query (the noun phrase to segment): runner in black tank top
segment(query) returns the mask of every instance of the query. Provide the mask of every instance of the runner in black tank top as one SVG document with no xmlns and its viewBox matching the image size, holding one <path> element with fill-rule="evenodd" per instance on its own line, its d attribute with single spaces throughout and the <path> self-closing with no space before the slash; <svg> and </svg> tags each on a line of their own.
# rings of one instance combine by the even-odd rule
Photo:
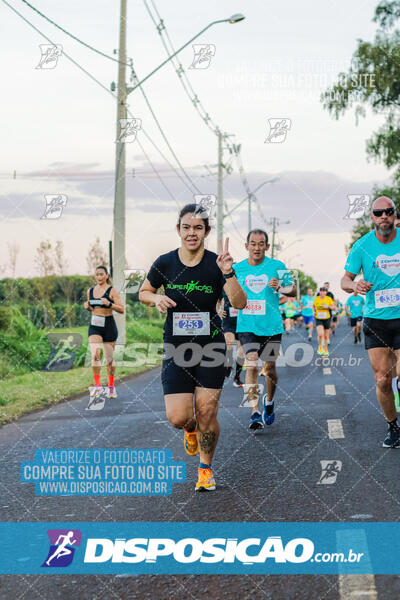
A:
<svg viewBox="0 0 400 600">
<path fill-rule="evenodd" d="M 164 357 L 162 369 L 162 380 L 167 417 L 172 425 L 179 429 L 185 429 L 184 441 L 187 454 L 195 455 L 200 451 L 200 462 L 196 490 L 215 490 L 215 484 L 211 464 L 219 433 L 219 425 L 217 420 L 218 402 L 225 375 L 225 342 L 221 327 L 221 321 L 216 311 L 216 305 L 224 288 L 234 308 L 246 307 L 246 295 L 239 284 L 232 268 L 233 260 L 228 251 L 228 238 L 219 255 L 204 249 L 204 241 L 211 229 L 208 220 L 195 204 L 190 204 L 181 209 L 177 230 L 181 240 L 181 247 L 161 256 L 154 262 L 140 291 L 139 299 L 149 306 L 156 306 L 160 313 L 167 314 L 164 329 Z M 165 296 L 156 292 L 163 285 Z"/>
<path fill-rule="evenodd" d="M 115 343 L 118 336 L 118 332 L 113 315 L 113 310 L 120 313 L 124 313 L 124 308 L 117 292 L 109 283 L 109 275 L 107 269 L 103 266 L 97 267 L 95 276 L 97 285 L 87 290 L 87 300 L 84 305 L 87 310 L 91 312 L 91 318 L 88 335 L 91 349 L 93 374 L 94 381 L 95 385 L 91 393 L 91 397 L 97 397 L 101 392 L 100 374 L 101 364 L 100 360 L 101 346 L 103 343 L 103 351 L 107 366 L 108 378 L 108 398 L 117 398 L 114 384 L 115 366 L 115 362 L 113 358 Z"/>
</svg>

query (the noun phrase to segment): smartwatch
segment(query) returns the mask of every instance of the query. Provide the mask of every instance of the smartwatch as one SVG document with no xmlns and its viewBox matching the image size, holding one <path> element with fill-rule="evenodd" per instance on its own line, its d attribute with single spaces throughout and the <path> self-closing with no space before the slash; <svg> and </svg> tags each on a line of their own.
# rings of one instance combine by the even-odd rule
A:
<svg viewBox="0 0 400 600">
<path fill-rule="evenodd" d="M 233 269 L 230 273 L 226 274 L 223 273 L 223 277 L 226 279 L 228 279 L 234 277 L 236 275 L 234 270 Z"/>
</svg>

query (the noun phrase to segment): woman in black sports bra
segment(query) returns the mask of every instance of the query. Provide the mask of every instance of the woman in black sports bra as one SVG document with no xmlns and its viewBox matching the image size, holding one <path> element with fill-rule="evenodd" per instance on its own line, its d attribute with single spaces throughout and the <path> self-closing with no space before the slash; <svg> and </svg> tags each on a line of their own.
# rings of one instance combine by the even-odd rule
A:
<svg viewBox="0 0 400 600">
<path fill-rule="evenodd" d="M 113 310 L 120 313 L 125 311 L 118 293 L 110 284 L 109 272 L 105 266 L 98 266 L 95 275 L 97 285 L 87 290 L 87 300 L 84 305 L 85 309 L 91 312 L 91 319 L 88 333 L 91 350 L 93 374 L 95 384 L 90 396 L 95 397 L 99 395 L 101 390 L 100 375 L 101 364 L 100 360 L 101 344 L 103 344 L 103 351 L 107 366 L 108 378 L 108 398 L 117 398 L 114 384 L 115 364 L 113 357 L 115 343 L 118 336 L 118 332 L 113 315 Z"/>
</svg>

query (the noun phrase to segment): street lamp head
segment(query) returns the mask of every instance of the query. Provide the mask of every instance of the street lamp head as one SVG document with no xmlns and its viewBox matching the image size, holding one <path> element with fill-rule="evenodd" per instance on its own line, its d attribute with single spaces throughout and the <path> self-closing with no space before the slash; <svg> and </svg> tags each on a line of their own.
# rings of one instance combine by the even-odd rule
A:
<svg viewBox="0 0 400 600">
<path fill-rule="evenodd" d="M 245 16 L 242 14 L 240 13 L 232 15 L 228 20 L 227 18 L 227 22 L 232 23 L 236 23 L 241 21 L 245 19 Z"/>
</svg>

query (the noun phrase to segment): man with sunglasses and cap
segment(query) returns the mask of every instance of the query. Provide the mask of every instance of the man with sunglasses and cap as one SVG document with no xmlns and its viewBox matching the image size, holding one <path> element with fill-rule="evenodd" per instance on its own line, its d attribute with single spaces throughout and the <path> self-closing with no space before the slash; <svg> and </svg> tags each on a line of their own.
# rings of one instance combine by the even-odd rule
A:
<svg viewBox="0 0 400 600">
<path fill-rule="evenodd" d="M 391 371 L 392 361 L 396 362 L 397 374 L 400 375 L 400 232 L 395 228 L 396 209 L 393 201 L 384 195 L 374 201 L 371 212 L 371 218 L 375 228 L 360 238 L 352 247 L 345 266 L 345 273 L 341 281 L 341 288 L 348 293 L 357 292 L 366 296 L 363 331 L 365 338 L 365 346 L 368 352 L 376 383 L 376 392 L 379 403 L 388 425 L 387 434 L 382 447 L 400 448 L 400 428 L 398 422 L 391 382 L 392 378 Z M 362 278 L 355 282 L 354 280 L 362 268 Z"/>
</svg>

